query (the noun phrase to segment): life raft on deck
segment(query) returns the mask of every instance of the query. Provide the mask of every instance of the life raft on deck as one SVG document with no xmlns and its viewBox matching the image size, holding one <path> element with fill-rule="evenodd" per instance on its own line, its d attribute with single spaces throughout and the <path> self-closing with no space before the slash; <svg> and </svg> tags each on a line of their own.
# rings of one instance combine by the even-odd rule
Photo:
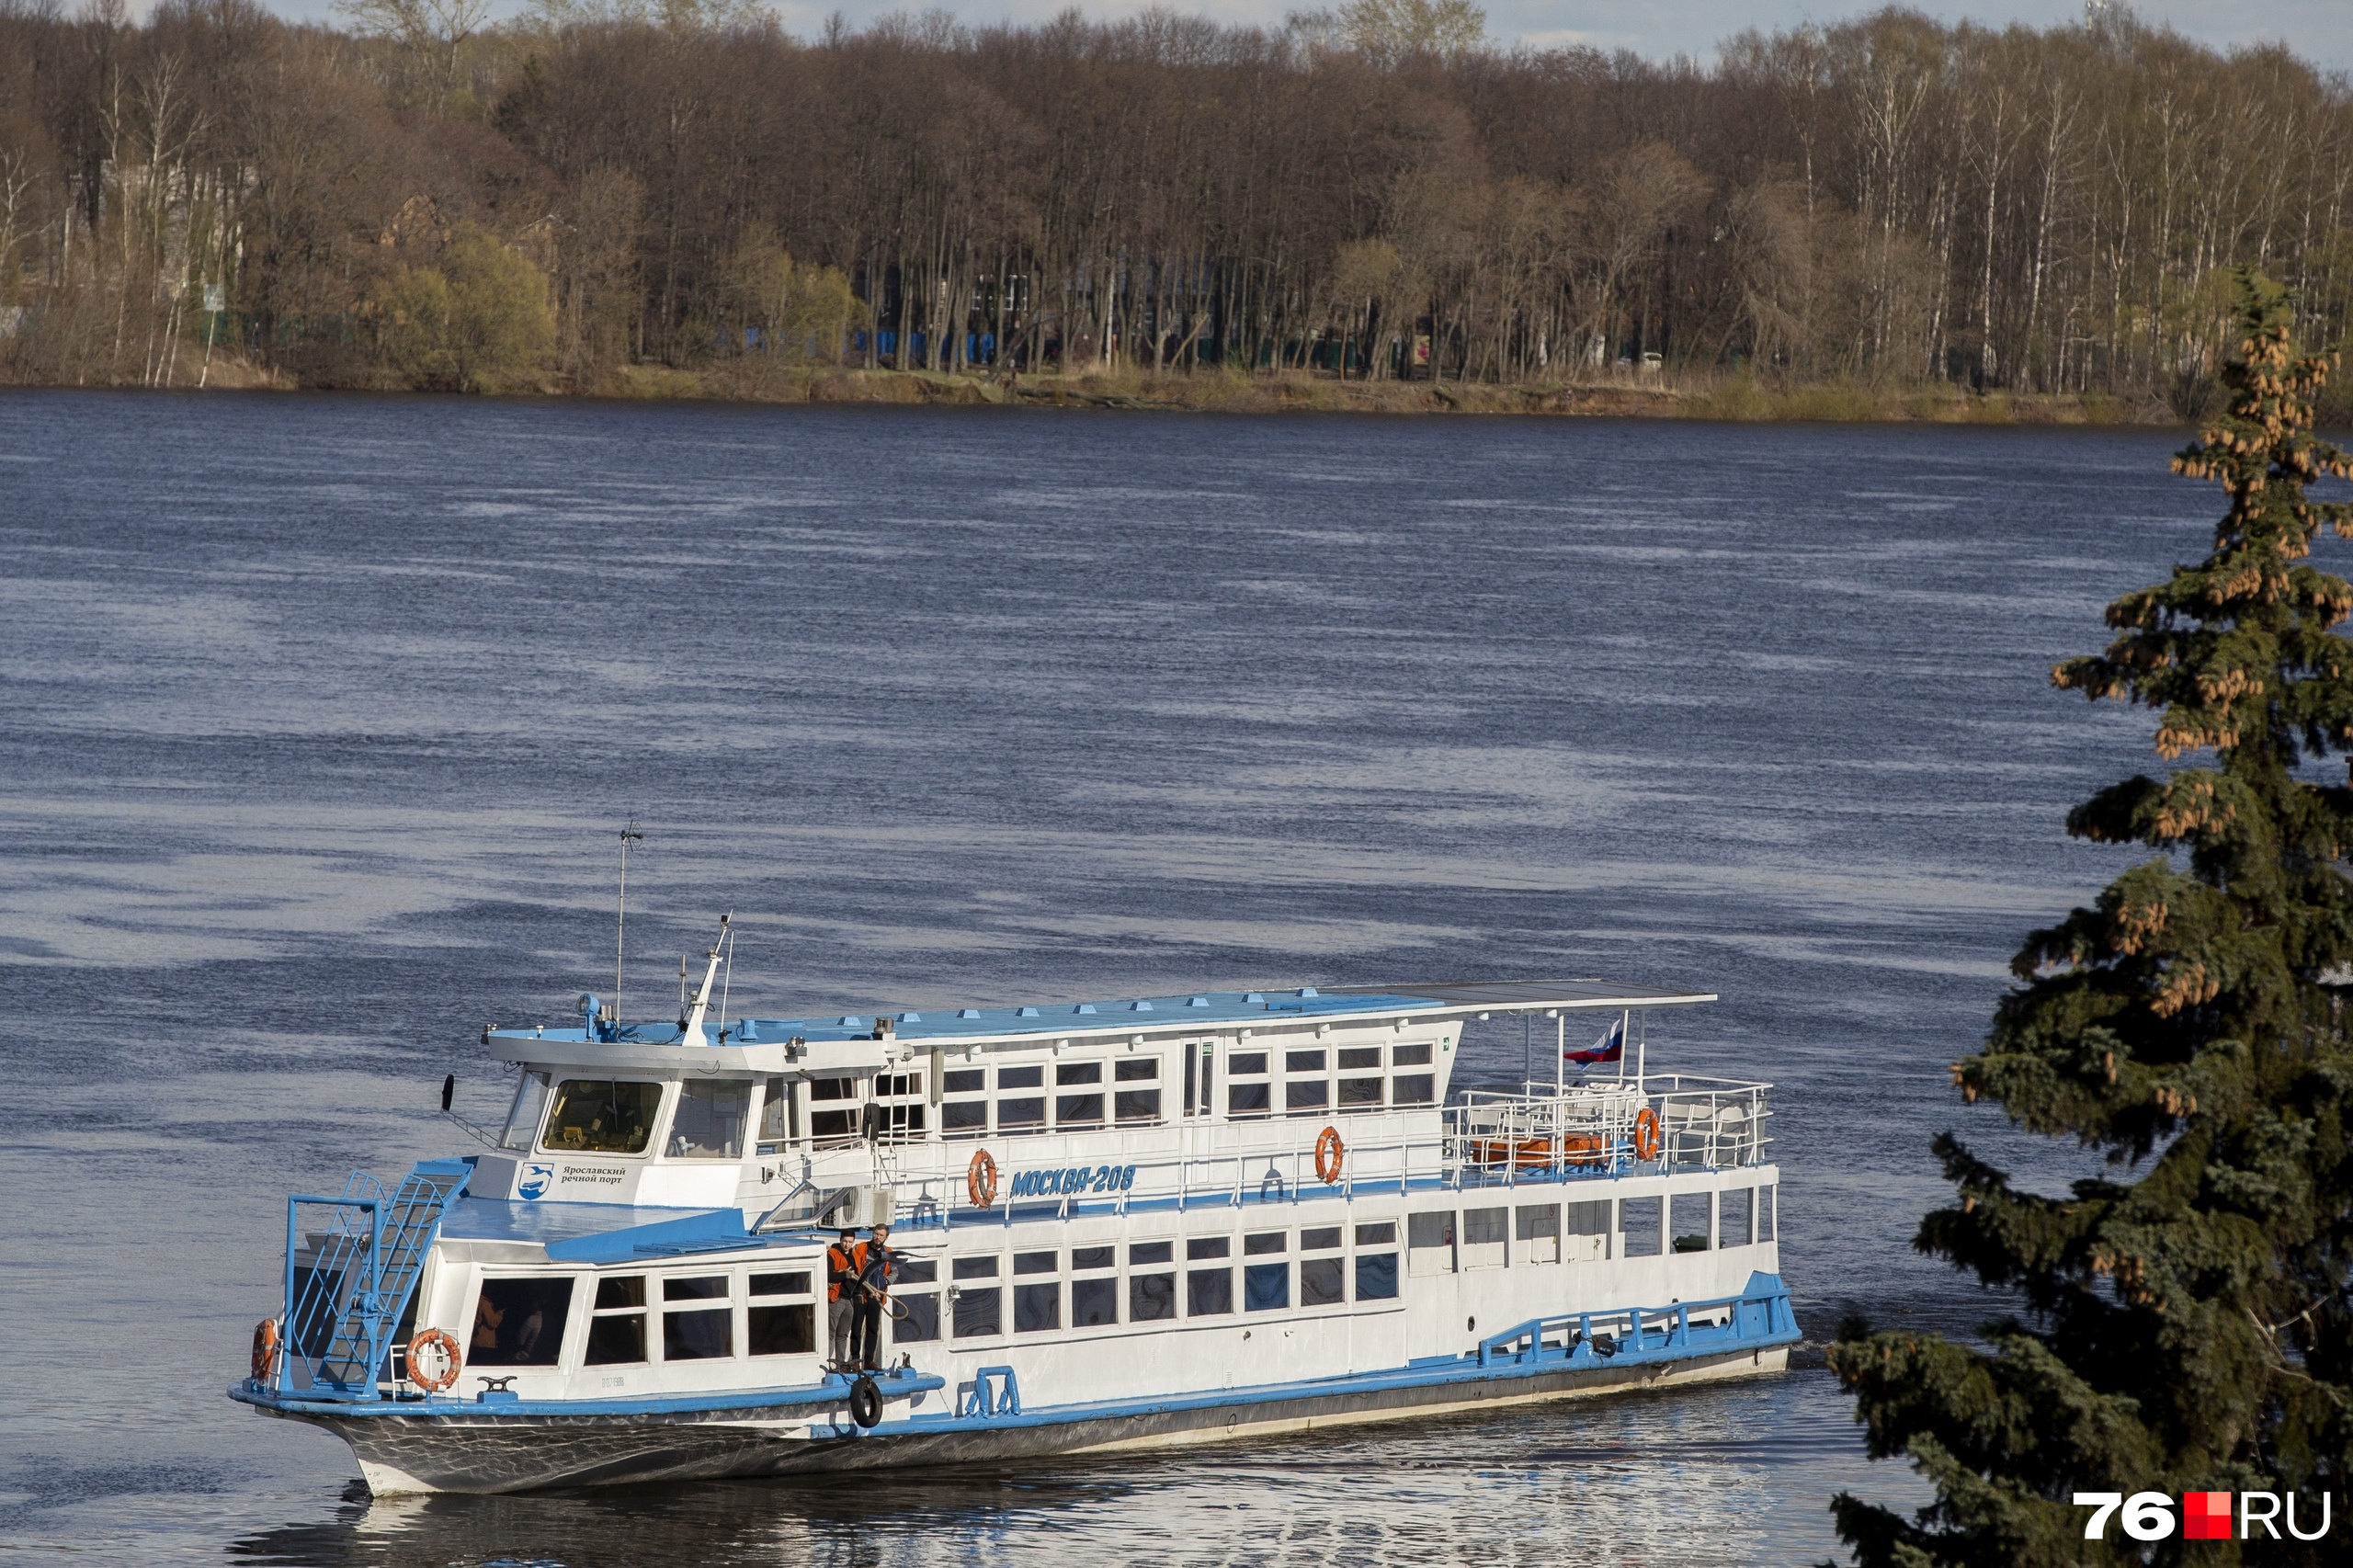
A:
<svg viewBox="0 0 2353 1568">
<path fill-rule="evenodd" d="M 1472 1162 L 1484 1167 L 1516 1166 L 1522 1169 L 1551 1168 L 1557 1165 L 1586 1165 L 1605 1164 L 1608 1158 L 1608 1140 L 1599 1135 L 1533 1136 L 1516 1140 L 1506 1138 L 1473 1139 L 1469 1145 Z"/>
</svg>

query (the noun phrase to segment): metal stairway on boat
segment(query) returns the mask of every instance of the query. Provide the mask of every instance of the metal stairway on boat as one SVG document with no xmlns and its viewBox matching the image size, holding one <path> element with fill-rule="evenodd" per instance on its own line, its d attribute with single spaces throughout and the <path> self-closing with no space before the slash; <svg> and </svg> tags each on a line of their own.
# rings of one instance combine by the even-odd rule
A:
<svg viewBox="0 0 2353 1568">
<path fill-rule="evenodd" d="M 420 1162 L 388 1199 L 373 1176 L 356 1171 L 338 1197 L 295 1196 L 289 1199 L 284 1358 L 276 1381 L 281 1392 L 294 1392 L 294 1366 L 302 1364 L 312 1398 L 375 1400 L 378 1372 L 386 1367 L 391 1335 L 404 1312 L 449 1204 L 461 1194 L 473 1171 L 470 1162 L 453 1159 Z M 319 1236 L 315 1260 L 306 1268 L 298 1267 L 298 1212 L 305 1205 L 332 1205 L 334 1228 Z"/>
</svg>

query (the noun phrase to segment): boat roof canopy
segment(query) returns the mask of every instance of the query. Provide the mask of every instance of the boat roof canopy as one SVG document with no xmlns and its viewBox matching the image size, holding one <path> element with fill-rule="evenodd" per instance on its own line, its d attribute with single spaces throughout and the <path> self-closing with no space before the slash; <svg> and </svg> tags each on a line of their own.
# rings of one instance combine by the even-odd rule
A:
<svg viewBox="0 0 2353 1568">
<path fill-rule="evenodd" d="M 1201 1027 L 1325 1020 L 1381 1016 L 1417 1019 L 1575 1010 L 1616 1010 L 1688 1005 L 1716 1000 L 1712 993 L 1619 983 L 1597 979 L 1474 981 L 1194 994 L 1044 1005 L 787 1018 L 744 1017 L 704 1024 L 700 1040 L 685 1040 L 677 1024 L 665 1019 L 623 1025 L 616 1034 L 591 1038 L 586 1028 L 492 1028 L 484 1042 L 553 1041 L 646 1046 L 779 1044 L 795 1040 L 810 1043 L 873 1040 L 881 1019 L 891 1021 L 891 1037 L 903 1045 L 920 1040 L 975 1041 L 1090 1035 L 1165 1034 Z"/>
</svg>

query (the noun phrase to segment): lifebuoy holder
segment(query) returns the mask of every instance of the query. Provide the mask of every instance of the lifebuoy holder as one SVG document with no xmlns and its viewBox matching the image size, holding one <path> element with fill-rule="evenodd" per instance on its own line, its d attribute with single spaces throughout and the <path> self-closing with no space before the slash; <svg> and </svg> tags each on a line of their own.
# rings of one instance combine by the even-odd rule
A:
<svg viewBox="0 0 2353 1568">
<path fill-rule="evenodd" d="M 1634 1119 L 1632 1136 L 1634 1153 L 1638 1159 L 1647 1161 L 1657 1157 L 1662 1142 L 1660 1119 L 1654 1108 L 1645 1106 L 1638 1113 Z"/>
<path fill-rule="evenodd" d="M 407 1380 L 427 1393 L 443 1392 L 455 1384 L 460 1373 L 462 1364 L 459 1346 L 450 1334 L 437 1328 L 426 1328 L 412 1338 L 406 1348 L 404 1366 Z M 420 1364 L 427 1353 L 437 1356 L 442 1364 L 438 1371 L 424 1370 Z"/>
<path fill-rule="evenodd" d="M 1336 1184 L 1344 1167 L 1346 1150 L 1344 1142 L 1336 1128 L 1327 1125 L 1317 1137 L 1313 1153 L 1315 1172 L 1319 1179 L 1328 1185 Z"/>
<path fill-rule="evenodd" d="M 251 1358 L 251 1374 L 254 1381 L 266 1384 L 270 1381 L 275 1373 L 280 1343 L 279 1330 L 276 1318 L 265 1318 L 256 1324 L 254 1331 Z"/>
<path fill-rule="evenodd" d="M 998 1166 L 985 1149 L 976 1151 L 968 1166 L 968 1196 L 973 1207 L 986 1209 L 993 1207 L 998 1187 Z"/>
</svg>

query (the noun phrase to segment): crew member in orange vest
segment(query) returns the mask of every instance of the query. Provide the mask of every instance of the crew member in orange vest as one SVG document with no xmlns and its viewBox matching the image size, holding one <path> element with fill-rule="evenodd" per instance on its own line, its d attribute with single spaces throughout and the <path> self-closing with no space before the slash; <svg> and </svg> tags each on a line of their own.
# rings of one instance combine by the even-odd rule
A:
<svg viewBox="0 0 2353 1568">
<path fill-rule="evenodd" d="M 833 1366 L 846 1370 L 851 1364 L 851 1341 L 856 1317 L 858 1276 L 863 1267 L 863 1247 L 855 1244 L 855 1231 L 847 1228 L 839 1232 L 836 1243 L 826 1250 L 828 1320 Z"/>
</svg>

